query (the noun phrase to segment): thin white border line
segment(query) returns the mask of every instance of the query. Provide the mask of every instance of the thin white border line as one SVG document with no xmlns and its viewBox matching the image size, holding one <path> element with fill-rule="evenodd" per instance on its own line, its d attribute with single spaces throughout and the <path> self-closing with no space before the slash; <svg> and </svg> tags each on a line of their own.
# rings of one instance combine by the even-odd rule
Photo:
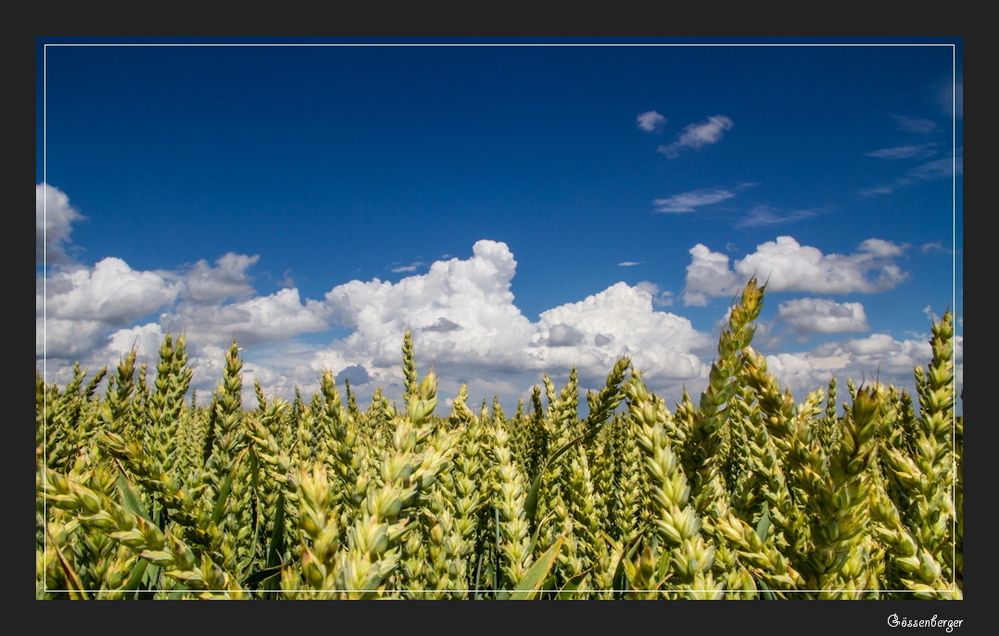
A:
<svg viewBox="0 0 999 636">
<path fill-rule="evenodd" d="M 956 281 L 956 125 L 956 45 L 952 50 L 952 305 L 952 385 L 953 396 L 952 411 L 952 503 L 954 507 L 954 513 L 952 517 L 952 584 L 956 590 L 956 573 L 957 569 L 956 552 L 957 535 L 956 530 L 958 510 L 956 505 L 957 463 L 956 422 L 957 400 L 957 365 L 956 352 L 957 330 Z"/>
<path fill-rule="evenodd" d="M 943 47 L 956 47 L 955 43 L 598 43 L 513 43 L 507 42 L 485 43 L 322 43 L 177 43 L 47 43 L 42 46 L 63 47 L 472 47 L 476 48 L 497 47 L 722 47 L 726 48 L 741 47 Z"/>
<path fill-rule="evenodd" d="M 951 47 L 952 51 L 952 310 L 956 317 L 956 43 L 43 43 L 43 52 L 43 300 L 43 384 L 47 386 L 47 109 L 47 47 L 299 47 L 558 47 L 813 47 Z M 952 573 L 954 588 L 928 591 L 939 592 L 956 591 L 956 509 L 952 520 L 953 536 L 952 555 Z M 47 391 L 43 391 L 43 471 L 47 466 Z M 855 591 L 860 592 L 912 592 L 912 590 L 786 590 L 794 593 Z M 366 591 L 371 590 L 253 590 L 259 592 L 313 592 Z M 955 372 L 952 381 L 956 400 L 956 336 L 952 341 L 952 356 Z M 952 411 L 952 447 L 956 449 L 956 404 Z M 952 483 L 952 500 L 956 502 L 956 453 L 953 458 L 954 479 Z M 662 590 L 598 590 L 594 592 L 653 592 Z M 61 592 L 69 590 L 47 589 L 47 579 L 43 574 L 43 592 Z M 47 525 L 47 500 L 43 499 L 43 522 Z M 47 532 L 43 530 L 43 547 L 47 553 Z M 438 592 L 439 590 L 407 590 L 415 593 Z M 498 590 L 445 590 L 470 592 L 493 591 Z M 686 592 L 711 592 L 717 590 L 682 590 Z M 172 592 L 177 590 L 146 590 L 146 592 Z M 200 590 L 199 592 L 225 592 L 231 590 Z M 102 590 L 80 590 L 84 592 L 102 593 Z M 721 590 L 725 592 L 739 592 L 742 590 Z M 561 590 L 539 590 L 544 592 Z"/>
<path fill-rule="evenodd" d="M 48 393 L 47 372 L 47 191 L 48 187 L 47 176 L 47 46 L 43 46 L 43 185 L 42 189 L 43 225 L 43 297 L 42 301 L 43 307 L 43 463 L 42 470 L 43 480 L 46 476 L 45 472 L 48 468 L 47 453 L 47 397 Z M 43 560 L 42 567 L 43 591 L 48 592 L 46 570 L 44 562 L 44 556 L 47 552 L 47 526 L 48 522 L 47 507 L 47 498 L 43 496 Z"/>
</svg>

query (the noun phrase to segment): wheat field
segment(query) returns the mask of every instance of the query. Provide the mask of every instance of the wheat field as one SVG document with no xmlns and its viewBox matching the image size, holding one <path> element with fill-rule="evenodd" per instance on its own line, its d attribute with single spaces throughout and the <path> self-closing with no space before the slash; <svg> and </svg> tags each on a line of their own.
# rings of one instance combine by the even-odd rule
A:
<svg viewBox="0 0 999 636">
<path fill-rule="evenodd" d="M 134 351 L 111 369 L 88 375 L 78 367 L 66 387 L 46 384 L 36 371 L 36 597 L 42 599 L 837 599 L 962 598 L 962 416 L 955 415 L 952 315 L 946 314 L 932 325 L 932 359 L 914 370 L 915 395 L 893 386 L 831 382 L 796 401 L 750 344 L 766 290 L 751 280 L 730 313 L 705 390 L 696 400 L 687 394 L 671 408 L 648 388 L 626 357 L 612 366 L 603 389 L 586 394 L 587 412 L 581 415 L 577 373 L 559 388 L 547 376 L 511 415 L 495 400 L 473 407 L 463 386 L 446 414 L 440 413 L 435 374 L 420 375 L 410 333 L 401 343 L 405 389 L 399 405 L 378 390 L 363 409 L 348 385 L 337 387 L 331 372 L 321 376 L 317 393 L 288 402 L 256 389 L 256 404 L 243 404 L 240 350 L 234 341 L 226 356 L 224 373 L 207 407 L 195 404 L 184 338 L 164 337 L 152 384 Z"/>
</svg>

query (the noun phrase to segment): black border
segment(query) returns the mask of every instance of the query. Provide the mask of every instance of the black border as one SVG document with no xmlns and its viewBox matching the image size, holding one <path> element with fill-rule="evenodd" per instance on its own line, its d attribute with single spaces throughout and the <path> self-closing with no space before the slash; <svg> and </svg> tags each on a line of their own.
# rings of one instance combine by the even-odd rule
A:
<svg viewBox="0 0 999 636">
<path fill-rule="evenodd" d="M 372 2 L 364 18 L 333 5 L 331 15 L 321 17 L 285 4 L 256 16 L 247 4 L 237 10 L 200 6 L 195 10 L 155 5 L 143 16 L 136 4 L 99 14 L 91 4 L 61 8 L 42 6 L 30 22 L 22 23 L 13 56 L 4 56 L 26 77 L 12 86 L 9 100 L 35 94 L 36 37 L 75 34 L 243 36 L 284 35 L 399 36 L 603 36 L 660 37 L 664 35 L 769 36 L 773 37 L 927 35 L 958 37 L 963 39 L 966 102 L 964 127 L 965 185 L 987 172 L 990 144 L 967 141 L 983 138 L 994 110 L 982 101 L 992 77 L 988 34 L 968 35 L 975 25 L 990 26 L 990 22 L 953 6 L 866 5 L 849 10 L 842 4 L 821 7 L 804 2 L 780 12 L 748 3 L 726 8 L 707 3 L 696 15 L 675 3 L 641 7 L 603 6 L 588 12 L 575 5 L 515 12 L 508 5 L 483 7 L 468 4 L 434 13 L 424 4 L 398 8 Z M 490 626 L 481 619 L 499 618 L 499 630 L 522 625 L 532 632 L 550 629 L 549 618 L 559 630 L 583 627 L 665 631 L 728 628 L 743 632 L 793 633 L 816 630 L 855 630 L 861 633 L 892 633 L 885 620 L 893 612 L 914 617 L 966 618 L 964 626 L 952 633 L 982 633 L 990 621 L 985 605 L 994 581 L 990 532 L 987 464 L 994 446 L 986 438 L 995 429 L 965 400 L 964 415 L 972 414 L 973 425 L 966 451 L 966 475 L 972 501 L 966 521 L 965 601 L 955 602 L 922 601 L 738 603 L 589 602 L 516 604 L 484 603 L 447 603 L 392 602 L 374 607 L 369 603 L 240 603 L 127 604 L 48 602 L 43 606 L 18 603 L 13 608 L 28 611 L 24 625 L 48 631 L 62 626 L 128 630 L 160 626 L 170 630 L 282 626 L 295 629 L 388 631 L 398 629 L 468 632 Z M 990 210 L 964 187 L 965 249 L 963 255 L 965 288 L 978 278 L 969 260 L 969 245 L 988 233 L 987 221 L 968 233 L 968 210 L 982 208 L 987 220 Z M 31 573 L 4 576 L 10 599 L 33 599 L 34 550 L 30 552 Z M 23 109 L 25 126 L 15 126 L 34 150 L 34 99 Z M 17 445 L 19 460 L 2 464 L 16 475 L 9 483 L 21 483 L 29 473 L 20 469 L 30 446 Z M 22 534 L 9 542 L 22 564 Z M 27 193 L 27 184 L 18 179 L 18 192 Z M 971 354 L 973 368 L 985 355 Z M 161 623 L 154 619 L 161 615 L 172 619 Z M 970 259 L 983 253 L 971 248 Z"/>
</svg>

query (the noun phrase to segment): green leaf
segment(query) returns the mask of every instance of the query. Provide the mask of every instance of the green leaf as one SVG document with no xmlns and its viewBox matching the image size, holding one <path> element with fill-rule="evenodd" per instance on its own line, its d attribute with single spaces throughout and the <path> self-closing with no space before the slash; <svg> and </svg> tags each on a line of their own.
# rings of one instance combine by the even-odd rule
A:
<svg viewBox="0 0 999 636">
<path fill-rule="evenodd" d="M 768 502 L 764 502 L 763 504 L 761 517 L 756 527 L 756 534 L 761 541 L 765 541 L 771 526 L 771 521 L 769 513 Z"/>
<path fill-rule="evenodd" d="M 478 600 L 482 595 L 479 587 L 481 578 L 481 569 L 484 551 L 485 550 L 478 550 L 477 555 L 475 572 L 474 589 L 475 590 L 474 599 Z"/>
<path fill-rule="evenodd" d="M 280 491 L 276 504 L 276 510 L 272 534 L 268 550 L 266 566 L 271 567 L 281 564 L 281 554 L 284 550 L 284 493 Z"/>
<path fill-rule="evenodd" d="M 214 506 L 212 516 L 212 523 L 218 525 L 221 521 L 226 509 L 226 504 L 231 488 L 232 480 L 235 466 L 226 476 L 221 487 Z"/>
<path fill-rule="evenodd" d="M 244 587 L 251 587 L 266 580 L 279 575 L 283 566 L 279 564 L 275 566 L 267 567 L 258 570 L 249 575 L 244 581 Z"/>
<path fill-rule="evenodd" d="M 760 596 L 762 600 L 777 600 L 771 589 L 761 580 L 755 580 L 757 587 L 760 592 Z"/>
<path fill-rule="evenodd" d="M 510 600 L 531 600 L 535 598 L 554 565 L 565 537 L 560 537 L 527 571 L 510 596 Z"/>
<path fill-rule="evenodd" d="M 145 598 L 152 599 L 154 594 L 148 590 L 153 590 L 160 589 L 161 584 L 160 579 L 161 567 L 151 563 L 146 568 L 142 580 L 144 590 L 140 597 Z M 159 527 L 161 516 L 161 510 L 158 509 L 154 512 L 152 520 L 153 524 Z"/>
<path fill-rule="evenodd" d="M 131 571 L 129 577 L 121 589 L 130 590 L 137 590 L 142 582 L 143 576 L 149 563 L 147 560 L 140 558 L 136 558 L 136 561 Z M 139 597 L 136 593 L 135 598 Z"/>
<path fill-rule="evenodd" d="M 134 486 L 123 471 L 120 471 L 117 482 L 117 486 L 121 495 L 122 503 L 123 507 L 129 511 L 140 516 L 152 523 L 152 519 L 146 510 L 139 495 Z"/>
<path fill-rule="evenodd" d="M 586 573 L 582 573 L 576 577 L 576 580 L 568 582 L 562 587 L 556 595 L 556 600 L 572 600 L 572 595 L 579 587 Z"/>
</svg>

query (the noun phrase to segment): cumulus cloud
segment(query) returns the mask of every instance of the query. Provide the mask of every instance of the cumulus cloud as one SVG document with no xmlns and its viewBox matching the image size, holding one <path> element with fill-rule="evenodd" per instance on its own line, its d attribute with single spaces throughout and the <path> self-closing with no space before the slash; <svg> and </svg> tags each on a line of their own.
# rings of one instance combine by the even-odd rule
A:
<svg viewBox="0 0 999 636">
<path fill-rule="evenodd" d="M 544 343 L 552 347 L 560 347 L 577 345 L 583 342 L 584 334 L 571 325 L 559 323 L 549 327 L 547 339 L 545 338 Z"/>
<path fill-rule="evenodd" d="M 105 349 L 109 355 L 109 360 L 120 359 L 134 349 L 137 354 L 137 359 L 151 360 L 157 356 L 164 334 L 158 323 L 149 323 L 135 327 L 117 330 L 108 337 Z"/>
<path fill-rule="evenodd" d="M 687 125 L 679 134 L 675 142 L 667 145 L 662 145 L 657 148 L 657 152 L 661 153 L 670 158 L 676 158 L 684 148 L 698 149 L 706 145 L 714 144 L 721 140 L 725 132 L 733 127 L 733 121 L 728 117 L 721 115 L 713 115 L 703 122 Z"/>
<path fill-rule="evenodd" d="M 72 262 L 68 252 L 72 245 L 71 236 L 73 223 L 86 218 L 70 204 L 68 196 L 58 188 L 45 184 L 36 184 L 36 263 L 41 263 L 46 257 L 49 264 L 60 264 Z"/>
<path fill-rule="evenodd" d="M 667 197 L 654 199 L 653 205 L 656 212 L 667 214 L 674 214 L 694 212 L 697 208 L 716 204 L 737 196 L 732 190 L 721 188 L 712 188 L 710 189 L 702 189 L 681 193 Z"/>
<path fill-rule="evenodd" d="M 407 277 L 395 283 L 378 280 L 349 282 L 335 287 L 325 296 L 331 322 L 352 331 L 315 355 L 311 366 L 316 369 L 328 368 L 336 372 L 351 365 L 362 365 L 372 377 L 372 385 L 398 386 L 401 381 L 400 346 L 403 331 L 412 329 L 419 364 L 433 366 L 441 377 L 442 389 L 455 390 L 461 381 L 467 381 L 471 391 L 522 394 L 546 371 L 557 374 L 576 366 L 584 378 L 600 382 L 619 355 L 633 355 L 636 364 L 664 385 L 701 380 L 707 368 L 698 354 L 711 349 L 706 334 L 696 331 L 688 320 L 655 309 L 653 297 L 668 298 L 662 291 L 654 295 L 647 285 L 635 286 L 620 283 L 580 301 L 543 311 L 535 323 L 523 315 L 515 303 L 510 284 L 516 272 L 516 261 L 506 244 L 487 240 L 475 242 L 470 258 L 434 262 L 426 273 Z"/>
<path fill-rule="evenodd" d="M 647 293 L 651 296 L 654 307 L 664 307 L 671 306 L 674 301 L 674 292 L 667 290 L 662 290 L 657 283 L 649 281 L 641 281 L 635 285 L 636 289 Z"/>
<path fill-rule="evenodd" d="M 261 296 L 238 302 L 220 305 L 211 305 L 186 303 L 180 304 L 175 312 L 162 314 L 160 322 L 167 331 L 186 333 L 189 341 L 197 343 L 222 342 L 236 338 L 240 343 L 251 344 L 294 337 L 300 334 L 327 330 L 328 325 L 325 316 L 327 312 L 323 304 L 318 301 L 307 299 L 303 302 L 296 288 L 282 290 L 266 296 Z"/>
<path fill-rule="evenodd" d="M 124 260 L 109 256 L 97 262 L 93 268 L 81 267 L 71 270 L 60 271 L 50 275 L 47 284 L 47 314 L 51 318 L 100 321 L 112 324 L 122 324 L 144 316 L 173 301 L 180 291 L 180 285 L 168 282 L 163 276 L 153 272 L 132 270 Z M 36 305 L 40 311 L 42 289 L 39 285 L 36 296 Z"/>
<path fill-rule="evenodd" d="M 379 385 L 395 400 L 402 391 L 401 346 L 403 331 L 412 329 L 420 372 L 432 369 L 439 375 L 441 396 L 454 395 L 460 383 L 467 383 L 473 399 L 526 396 L 544 371 L 561 383 L 572 367 L 578 368 L 584 388 L 599 388 L 612 365 L 621 355 L 629 355 L 652 388 L 675 400 L 682 385 L 695 393 L 703 387 L 714 353 L 715 337 L 694 328 L 691 321 L 662 309 L 673 301 L 672 293 L 647 280 L 633 285 L 620 282 L 580 300 L 548 309 L 532 321 L 521 312 L 511 291 L 518 264 L 507 244 L 486 240 L 475 242 L 470 256 L 433 262 L 424 273 L 407 276 L 396 282 L 355 280 L 334 286 L 320 299 L 304 298 L 292 287 L 267 295 L 255 295 L 247 271 L 257 258 L 232 254 L 169 272 L 140 272 L 118 259 L 105 259 L 94 266 L 61 271 L 51 275 L 49 303 L 60 313 L 50 313 L 46 339 L 52 380 L 65 377 L 70 359 L 78 359 L 92 367 L 115 362 L 135 346 L 141 360 L 154 363 L 163 333 L 186 333 L 195 387 L 204 402 L 224 371 L 225 348 L 234 336 L 244 348 L 244 399 L 252 405 L 252 383 L 258 380 L 268 392 L 291 397 L 296 386 L 314 389 L 323 370 L 331 370 L 341 382 L 349 378 L 363 401 Z M 700 245 L 692 248 L 685 302 L 738 292 L 744 279 L 738 260 L 732 268 L 728 258 Z M 902 254 L 902 246 L 870 239 L 844 261 L 864 270 L 868 281 L 877 281 L 879 267 Z M 826 369 L 813 358 L 888 356 L 876 339 L 842 345 L 842 351 L 812 351 L 806 360 L 818 370 Z M 823 328 L 822 318 L 836 325 L 838 303 L 830 310 L 817 301 L 810 314 L 794 304 L 784 313 L 790 322 L 808 314 Z M 318 346 L 314 335 L 305 342 L 300 335 L 329 332 L 329 340 Z M 837 255 L 820 255 L 819 265 L 833 267 L 824 261 Z"/>
<path fill-rule="evenodd" d="M 895 160 L 921 158 L 927 158 L 936 154 L 938 146 L 936 143 L 926 143 L 928 144 L 908 145 L 880 149 L 866 153 L 866 156 L 876 158 L 891 160 Z"/>
<path fill-rule="evenodd" d="M 247 270 L 259 257 L 227 253 L 210 265 L 205 260 L 173 270 L 143 271 L 134 269 L 120 258 L 107 257 L 90 266 L 70 262 L 36 280 L 36 355 L 54 361 L 53 370 L 73 359 L 97 366 L 115 362 L 135 345 L 141 361 L 155 363 L 163 333 L 186 334 L 194 367 L 208 345 L 227 344 L 232 337 L 255 344 L 292 338 L 297 335 L 327 329 L 325 306 L 319 301 L 299 299 L 298 289 L 285 289 L 268 296 L 255 296 Z M 136 321 L 153 315 L 156 321 L 138 325 Z M 232 298 L 242 298 L 237 302 L 225 302 Z"/>
<path fill-rule="evenodd" d="M 932 360 L 932 352 L 928 343 L 929 333 L 920 338 L 900 340 L 888 334 L 878 333 L 863 338 L 823 344 L 810 351 L 781 353 L 766 356 L 768 368 L 781 382 L 786 384 L 797 394 L 823 386 L 833 376 L 842 384 L 848 378 L 854 379 L 856 383 L 877 381 L 913 389 L 913 369 L 917 366 L 925 366 Z M 963 336 L 955 336 L 955 374 L 959 393 L 963 384 Z"/>
<path fill-rule="evenodd" d="M 768 290 L 842 294 L 855 292 L 874 293 L 893 288 L 906 279 L 907 275 L 894 261 L 904 251 L 904 246 L 874 238 L 863 241 L 853 254 L 823 254 L 818 248 L 799 244 L 792 236 L 780 236 L 775 240 L 758 245 L 756 251 L 735 262 L 733 270 L 729 269 L 728 256 L 699 244 L 690 250 L 692 261 L 688 267 L 684 297 L 686 305 L 704 305 L 709 297 L 731 296 L 752 276 L 768 280 Z"/>
<path fill-rule="evenodd" d="M 100 335 L 109 328 L 106 323 L 96 320 L 76 320 L 53 318 L 45 320 L 40 316 L 36 318 L 36 356 L 61 359 L 76 359 L 85 356 L 100 342 Z"/>
<path fill-rule="evenodd" d="M 254 290 L 247 269 L 259 260 L 259 255 L 245 255 L 229 252 L 216 260 L 214 268 L 204 260 L 200 260 L 189 269 L 184 277 L 185 287 L 184 296 L 198 302 L 213 302 L 252 294 Z"/>
<path fill-rule="evenodd" d="M 636 118 L 636 123 L 638 128 L 646 132 L 655 132 L 661 129 L 666 120 L 665 116 L 653 110 L 640 113 Z"/>
<path fill-rule="evenodd" d="M 746 216 L 739 220 L 736 224 L 736 228 L 742 228 L 765 227 L 790 223 L 812 217 L 816 216 L 818 212 L 814 210 L 793 210 L 782 213 L 769 206 L 763 205 L 759 205 L 753 207 Z"/>
<path fill-rule="evenodd" d="M 865 309 L 861 303 L 840 303 L 830 299 L 802 298 L 780 303 L 777 315 L 778 319 L 789 325 L 798 333 L 837 333 L 860 332 L 869 330 Z"/>
<path fill-rule="evenodd" d="M 539 350 L 531 353 L 538 361 L 538 368 L 567 368 L 574 365 L 597 376 L 605 373 L 619 355 L 630 355 L 637 368 L 645 370 L 648 376 L 665 383 L 702 378 L 708 368 L 698 354 L 708 352 L 713 342 L 707 334 L 695 330 L 689 320 L 668 312 L 656 311 L 653 306 L 652 296 L 647 290 L 618 283 L 577 303 L 566 304 L 541 313 L 533 341 Z M 543 348 L 544 339 L 556 325 L 570 325 L 583 336 L 579 345 L 572 348 Z"/>
<path fill-rule="evenodd" d="M 744 282 L 741 277 L 729 269 L 729 257 L 723 253 L 713 252 L 702 244 L 698 244 L 689 250 L 691 257 L 691 262 L 687 267 L 686 283 L 684 293 L 684 304 L 688 306 L 706 306 L 709 297 L 722 296 L 730 296 L 737 292 Z"/>
</svg>

